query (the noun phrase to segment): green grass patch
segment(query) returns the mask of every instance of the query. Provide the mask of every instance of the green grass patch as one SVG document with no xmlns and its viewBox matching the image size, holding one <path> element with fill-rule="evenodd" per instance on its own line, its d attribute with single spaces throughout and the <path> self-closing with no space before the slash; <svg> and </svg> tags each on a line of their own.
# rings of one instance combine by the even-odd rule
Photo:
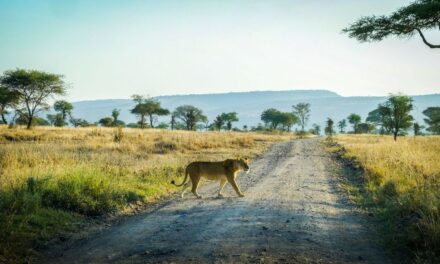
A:
<svg viewBox="0 0 440 264">
<path fill-rule="evenodd" d="M 145 171 L 134 172 L 124 171 L 123 176 L 115 175 L 113 171 L 100 169 L 81 169 L 67 172 L 63 175 L 50 175 L 42 177 L 29 177 L 23 185 L 18 188 L 3 189 L 0 193 L 0 253 L 7 262 L 23 261 L 35 255 L 33 249 L 38 246 L 39 241 L 45 241 L 61 233 L 75 230 L 86 222 L 88 217 L 94 217 L 117 212 L 127 206 L 134 203 L 138 204 L 152 201 L 168 194 L 175 190 L 169 183 L 172 177 L 176 177 L 180 175 L 181 168 L 175 167 L 161 167 Z"/>
</svg>

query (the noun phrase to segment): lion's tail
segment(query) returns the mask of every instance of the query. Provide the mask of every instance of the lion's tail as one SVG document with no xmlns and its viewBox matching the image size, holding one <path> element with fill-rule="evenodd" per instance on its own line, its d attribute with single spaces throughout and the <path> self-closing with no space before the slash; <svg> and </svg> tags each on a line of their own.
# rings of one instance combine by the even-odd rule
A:
<svg viewBox="0 0 440 264">
<path fill-rule="evenodd" d="M 176 184 L 174 180 L 171 181 L 171 184 L 176 185 L 174 186 L 180 187 L 184 185 L 187 181 L 189 172 L 187 171 L 189 170 L 185 170 L 185 177 L 182 183 L 180 184 Z"/>
</svg>

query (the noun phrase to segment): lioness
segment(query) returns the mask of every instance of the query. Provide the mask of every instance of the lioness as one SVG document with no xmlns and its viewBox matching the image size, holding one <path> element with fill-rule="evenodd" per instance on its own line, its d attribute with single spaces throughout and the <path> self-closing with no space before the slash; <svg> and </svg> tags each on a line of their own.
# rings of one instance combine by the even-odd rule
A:
<svg viewBox="0 0 440 264">
<path fill-rule="evenodd" d="M 220 188 L 218 193 L 218 197 L 223 197 L 222 192 L 223 188 L 227 181 L 232 185 L 236 192 L 238 196 L 243 197 L 245 196 L 241 191 L 235 180 L 238 172 L 243 171 L 249 172 L 248 159 L 228 159 L 224 161 L 212 162 L 193 162 L 188 165 L 185 170 L 185 178 L 181 184 L 177 185 L 174 180 L 171 183 L 176 186 L 184 186 L 181 195 L 182 199 L 186 190 L 190 184 L 189 180 L 187 183 L 188 176 L 189 174 L 192 184 L 192 193 L 198 198 L 203 198 L 197 193 L 197 189 L 201 178 L 203 177 L 209 180 L 216 180 L 220 181 Z"/>
</svg>

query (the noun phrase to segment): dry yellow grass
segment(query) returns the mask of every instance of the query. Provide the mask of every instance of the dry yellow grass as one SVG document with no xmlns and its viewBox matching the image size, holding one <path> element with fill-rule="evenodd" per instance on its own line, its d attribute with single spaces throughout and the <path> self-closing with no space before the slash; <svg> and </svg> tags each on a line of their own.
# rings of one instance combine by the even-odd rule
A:
<svg viewBox="0 0 440 264">
<path fill-rule="evenodd" d="M 0 131 L 0 161 L 1 175 L 0 188 L 22 184 L 30 176 L 38 178 L 47 176 L 49 174 L 56 177 L 68 172 L 85 169 L 119 171 L 124 169 L 136 172 L 161 167 L 181 167 L 193 160 L 220 160 L 226 158 L 245 156 L 252 156 L 263 151 L 267 146 L 276 141 L 290 139 L 291 135 L 275 135 L 254 133 L 202 132 L 128 129 L 123 129 L 123 139 L 119 142 L 115 142 L 114 137 L 118 130 L 110 128 L 86 128 L 76 129 L 40 128 L 29 131 L 24 129 L 12 130 L 2 127 Z"/>
<path fill-rule="evenodd" d="M 355 159 L 366 172 L 366 188 L 371 198 L 370 202 L 377 207 L 380 213 L 388 222 L 388 226 L 391 239 L 397 244 L 405 246 L 413 250 L 418 254 L 429 255 L 428 258 L 438 258 L 440 253 L 440 136 L 414 137 L 399 137 L 396 143 L 390 136 L 358 135 L 340 135 L 335 138 L 336 142 L 342 145 L 346 150 L 345 157 Z"/>
<path fill-rule="evenodd" d="M 176 191 L 175 187 L 170 184 L 170 180 L 181 176 L 184 166 L 193 160 L 219 160 L 238 157 L 252 157 L 262 152 L 273 142 L 292 139 L 292 134 L 274 134 L 223 132 L 192 132 L 182 131 L 98 128 L 36 128 L 32 130 L 18 129 L 10 129 L 0 125 L 0 230 L 0 256 L 12 256 L 19 250 L 31 246 L 28 242 L 52 237 L 62 231 L 75 229 L 72 223 L 84 222 L 88 216 L 102 214 L 124 210 L 128 205 L 149 202 Z"/>
<path fill-rule="evenodd" d="M 436 136 L 428 137 L 409 137 L 399 138 L 396 143 L 391 137 L 385 136 L 340 136 L 336 137 L 336 141 L 344 146 L 347 150 L 347 156 L 351 156 L 356 158 L 368 172 L 376 176 L 380 184 L 389 181 L 404 182 L 397 191 L 400 193 L 408 191 L 408 189 L 423 185 L 429 182 L 440 182 L 440 137 Z"/>
</svg>

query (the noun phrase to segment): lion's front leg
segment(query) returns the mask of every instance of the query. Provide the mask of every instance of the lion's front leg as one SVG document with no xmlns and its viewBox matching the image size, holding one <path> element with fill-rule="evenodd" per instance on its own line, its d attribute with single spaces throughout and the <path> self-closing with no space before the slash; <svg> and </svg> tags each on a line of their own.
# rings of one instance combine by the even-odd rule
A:
<svg viewBox="0 0 440 264">
<path fill-rule="evenodd" d="M 244 195 L 241 191 L 237 183 L 236 182 L 235 178 L 234 176 L 236 175 L 231 174 L 233 175 L 228 175 L 227 179 L 228 181 L 232 186 L 236 192 L 239 197 L 244 197 Z"/>
</svg>

